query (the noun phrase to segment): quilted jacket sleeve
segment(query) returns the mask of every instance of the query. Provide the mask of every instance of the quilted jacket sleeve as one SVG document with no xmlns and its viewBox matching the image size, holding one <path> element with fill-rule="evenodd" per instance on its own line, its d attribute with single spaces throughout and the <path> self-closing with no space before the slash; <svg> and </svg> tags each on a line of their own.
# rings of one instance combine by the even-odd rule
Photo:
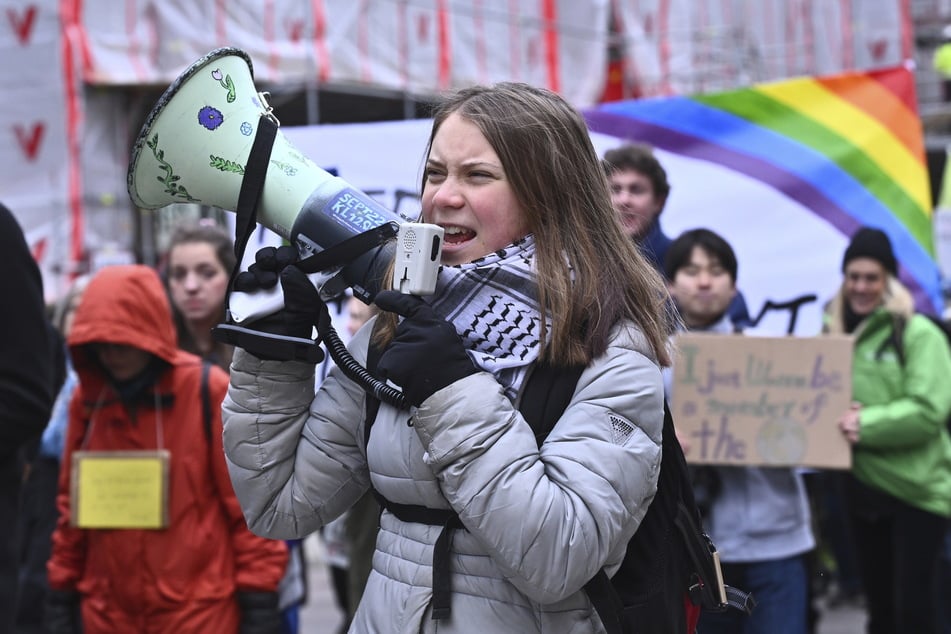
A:
<svg viewBox="0 0 951 634">
<path fill-rule="evenodd" d="M 369 475 L 362 440 L 362 425 L 364 417 L 364 391 L 334 367 L 322 384 L 317 399 L 314 394 L 314 366 L 306 363 L 265 361 L 236 348 L 231 371 L 231 383 L 223 405 L 224 429 L 224 448 L 234 489 L 250 528 L 258 535 L 284 539 L 304 537 L 344 512 L 369 487 Z M 351 343 L 351 348 L 365 350 L 370 328 L 364 328 Z"/>
</svg>

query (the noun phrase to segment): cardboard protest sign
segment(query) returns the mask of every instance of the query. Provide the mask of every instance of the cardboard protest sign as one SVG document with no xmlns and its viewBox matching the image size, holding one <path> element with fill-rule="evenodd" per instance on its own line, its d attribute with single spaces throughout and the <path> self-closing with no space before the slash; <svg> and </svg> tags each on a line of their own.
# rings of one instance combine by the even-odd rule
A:
<svg viewBox="0 0 951 634">
<path fill-rule="evenodd" d="M 850 337 L 766 337 L 685 333 L 678 337 L 670 406 L 679 435 L 689 440 L 688 462 L 700 464 L 793 466 L 846 469 L 851 467 L 851 452 L 835 421 L 849 406 L 851 399 L 851 375 L 852 341 Z"/>
</svg>

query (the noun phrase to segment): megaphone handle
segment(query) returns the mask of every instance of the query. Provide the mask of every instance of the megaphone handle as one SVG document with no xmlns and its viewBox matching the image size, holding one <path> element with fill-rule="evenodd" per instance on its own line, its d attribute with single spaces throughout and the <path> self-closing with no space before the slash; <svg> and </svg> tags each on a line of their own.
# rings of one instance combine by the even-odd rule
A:
<svg viewBox="0 0 951 634">
<path fill-rule="evenodd" d="M 236 208 L 235 242 L 234 246 L 236 257 L 236 261 L 228 287 L 229 296 L 235 280 L 240 271 L 246 247 L 255 228 L 257 208 L 263 191 L 272 150 L 278 131 L 278 126 L 275 121 L 266 116 L 260 116 L 255 136 L 245 168 Z"/>
<path fill-rule="evenodd" d="M 262 359 L 285 361 L 294 360 L 306 361 L 315 364 L 320 363 L 324 358 L 324 354 L 316 341 L 310 339 L 281 335 L 255 330 L 232 324 L 220 324 L 212 329 L 212 337 L 217 341 L 239 347 Z"/>
</svg>

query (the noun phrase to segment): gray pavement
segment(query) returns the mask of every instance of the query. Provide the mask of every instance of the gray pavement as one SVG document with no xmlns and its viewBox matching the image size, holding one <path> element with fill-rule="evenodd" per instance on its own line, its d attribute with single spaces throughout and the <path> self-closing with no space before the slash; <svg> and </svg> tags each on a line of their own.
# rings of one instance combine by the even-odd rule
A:
<svg viewBox="0 0 951 634">
<path fill-rule="evenodd" d="M 341 626 L 343 617 L 336 605 L 329 581 L 329 574 L 323 559 L 323 549 L 319 539 L 312 535 L 305 544 L 309 562 L 309 594 L 308 603 L 301 612 L 301 634 L 336 634 Z M 816 634 L 863 634 L 866 618 L 863 610 L 852 607 L 829 610 L 820 602 L 821 615 Z"/>
<path fill-rule="evenodd" d="M 816 634 L 861 634 L 865 632 L 866 616 L 864 609 L 853 607 L 845 607 L 833 609 L 823 609 L 824 607 L 820 601 L 821 615 Z"/>
<path fill-rule="evenodd" d="M 304 546 L 308 561 L 308 600 L 301 612 L 301 623 L 300 634 L 337 634 L 343 622 L 343 614 L 337 606 L 330 582 L 328 570 L 323 557 L 324 553 L 323 546 L 319 538 L 315 534 L 308 537 L 304 542 Z"/>
</svg>

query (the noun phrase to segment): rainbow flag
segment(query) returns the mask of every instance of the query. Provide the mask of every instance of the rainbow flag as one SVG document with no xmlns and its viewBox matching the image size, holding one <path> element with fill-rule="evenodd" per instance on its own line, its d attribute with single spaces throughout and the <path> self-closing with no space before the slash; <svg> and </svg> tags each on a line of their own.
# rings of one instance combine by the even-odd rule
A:
<svg viewBox="0 0 951 634">
<path fill-rule="evenodd" d="M 660 150 L 718 164 L 760 182 L 802 205 L 847 238 L 861 225 L 880 227 L 890 236 L 901 266 L 900 277 L 914 294 L 919 308 L 933 313 L 942 306 L 938 269 L 934 254 L 931 195 L 912 73 L 905 66 L 881 70 L 824 77 L 798 78 L 720 93 L 607 103 L 585 112 L 590 131 L 654 145 Z M 774 234 L 762 238 L 782 241 L 783 227 L 777 226 Z"/>
</svg>

